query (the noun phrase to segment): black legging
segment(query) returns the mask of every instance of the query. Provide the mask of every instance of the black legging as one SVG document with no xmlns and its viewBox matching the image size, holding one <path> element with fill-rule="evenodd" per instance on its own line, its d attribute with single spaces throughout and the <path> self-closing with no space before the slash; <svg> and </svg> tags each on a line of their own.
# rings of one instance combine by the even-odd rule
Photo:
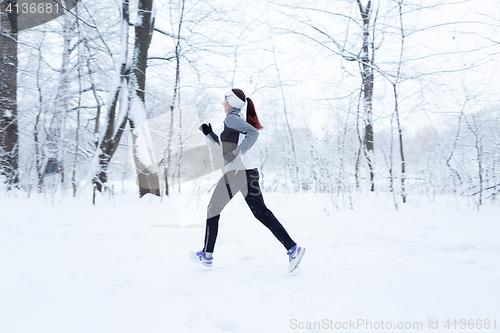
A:
<svg viewBox="0 0 500 333">
<path fill-rule="evenodd" d="M 237 193 L 241 191 L 248 205 L 255 217 L 267 227 L 284 246 L 288 250 L 297 245 L 290 237 L 284 228 L 269 209 L 265 205 L 259 185 L 259 174 L 257 169 L 250 170 L 235 170 L 226 172 L 217 184 L 207 209 L 207 218 L 204 248 L 203 251 L 208 252 L 213 252 L 218 232 L 220 213 L 233 197 Z"/>
</svg>

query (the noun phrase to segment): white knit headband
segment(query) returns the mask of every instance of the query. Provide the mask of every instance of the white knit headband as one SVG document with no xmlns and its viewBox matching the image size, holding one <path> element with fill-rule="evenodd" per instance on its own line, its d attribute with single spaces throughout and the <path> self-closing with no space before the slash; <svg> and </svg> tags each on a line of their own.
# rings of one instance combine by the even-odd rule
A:
<svg viewBox="0 0 500 333">
<path fill-rule="evenodd" d="M 229 105 L 233 107 L 238 109 L 242 109 L 245 104 L 245 101 L 241 100 L 238 96 L 236 96 L 232 90 L 231 88 L 228 92 L 226 92 L 225 96 Z"/>
</svg>

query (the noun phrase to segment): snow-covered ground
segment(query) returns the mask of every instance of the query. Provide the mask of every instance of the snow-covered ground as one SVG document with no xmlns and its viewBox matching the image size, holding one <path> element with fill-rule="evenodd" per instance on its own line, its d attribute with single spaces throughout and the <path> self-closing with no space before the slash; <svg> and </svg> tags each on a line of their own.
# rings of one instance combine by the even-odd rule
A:
<svg viewBox="0 0 500 333">
<path fill-rule="evenodd" d="M 128 195 L 99 197 L 94 207 L 89 196 L 82 196 L 78 199 L 43 196 L 29 198 L 2 193 L 0 200 L 0 333 L 66 333 L 247 332 L 252 333 L 273 332 L 385 331 L 406 325 L 408 332 L 491 331 L 500 330 L 500 207 L 484 207 L 478 212 L 447 197 L 437 199 L 435 203 L 414 200 L 396 212 L 390 200 L 379 197 L 366 197 L 356 210 L 338 209 L 322 194 L 289 194 L 265 193 L 266 203 L 288 230 L 292 238 L 307 248 L 301 267 L 296 273 L 288 274 L 286 250 L 251 214 L 240 194 L 223 212 L 213 268 L 209 269 L 190 261 L 186 252 L 201 249 L 204 235 L 203 217 L 209 194 L 189 198 L 188 192 L 173 199 L 147 197 L 140 200 Z M 461 319 L 481 321 L 482 329 L 460 329 Z M 448 319 L 457 320 L 456 329 L 443 327 Z M 410 327 L 415 323 L 422 323 L 422 329 Z M 485 329 L 484 320 L 490 320 L 490 329 Z M 438 327 L 429 331 L 429 322 Z"/>
</svg>

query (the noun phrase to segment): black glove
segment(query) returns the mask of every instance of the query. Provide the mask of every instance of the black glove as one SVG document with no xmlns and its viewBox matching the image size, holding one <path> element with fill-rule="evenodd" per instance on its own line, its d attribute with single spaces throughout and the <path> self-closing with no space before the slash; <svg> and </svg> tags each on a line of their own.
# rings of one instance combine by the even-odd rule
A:
<svg viewBox="0 0 500 333">
<path fill-rule="evenodd" d="M 219 139 L 215 133 L 213 131 L 210 122 L 207 126 L 207 124 L 202 124 L 199 128 L 204 134 L 204 135 L 208 137 L 211 141 L 220 145 L 220 143 Z"/>
<path fill-rule="evenodd" d="M 213 131 L 210 122 L 207 126 L 207 124 L 202 124 L 199 128 L 204 134 L 205 135 L 209 135 L 207 134 L 213 133 Z"/>
<path fill-rule="evenodd" d="M 236 159 L 236 158 L 240 153 L 240 149 L 238 146 L 236 149 L 227 153 L 223 156 L 225 164 L 225 165 L 230 163 Z"/>
</svg>

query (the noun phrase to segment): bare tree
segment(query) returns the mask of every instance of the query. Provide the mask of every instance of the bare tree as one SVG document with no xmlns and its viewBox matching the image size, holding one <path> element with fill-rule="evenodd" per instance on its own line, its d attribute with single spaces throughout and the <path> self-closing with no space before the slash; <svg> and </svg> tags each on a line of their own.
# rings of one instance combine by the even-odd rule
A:
<svg viewBox="0 0 500 333">
<path fill-rule="evenodd" d="M 7 13 L 6 8 L 9 4 L 11 7 L 17 4 L 17 0 L 2 0 L 0 3 L 0 175 L 4 175 L 8 190 L 19 183 L 18 164 L 18 129 L 17 106 L 17 71 L 18 61 L 17 57 L 18 39 L 18 31 L 17 14 L 14 10 Z"/>
<path fill-rule="evenodd" d="M 170 115 L 169 136 L 167 144 L 164 151 L 164 158 L 166 158 L 167 164 L 164 164 L 165 192 L 167 196 L 169 193 L 168 172 L 173 169 L 172 156 L 172 142 L 174 135 L 174 113 L 176 102 L 179 108 L 179 133 L 181 132 L 182 126 L 182 116 L 180 107 L 180 103 L 177 103 L 180 100 L 179 96 L 180 94 L 180 84 L 181 44 L 181 38 L 182 24 L 184 20 L 185 0 L 182 0 L 176 37 L 174 35 L 175 43 L 175 49 L 174 53 L 175 63 L 175 78 L 173 95 L 170 107 Z M 180 151 L 178 163 L 182 155 L 182 138 L 179 137 L 181 151 Z M 177 164 L 178 176 L 180 172 L 180 168 Z M 171 18 L 172 16 L 172 7 L 171 9 Z M 171 19 L 171 20 L 173 24 L 173 19 Z"/>
<path fill-rule="evenodd" d="M 403 5 L 403 0 L 397 0 L 398 9 L 399 13 L 399 18 L 401 38 L 401 44 L 400 55 L 396 73 L 395 77 L 393 82 L 391 82 L 393 87 L 394 101 L 394 114 L 396 119 L 398 134 L 399 144 L 399 148 L 401 163 L 401 195 L 403 203 L 406 203 L 405 178 L 405 164 L 403 138 L 400 115 L 398 100 L 399 96 L 398 91 L 401 78 L 401 68 L 403 63 L 403 59 L 405 42 L 405 32 L 403 22 L 403 13 L 402 9 Z M 392 177 L 392 160 L 391 163 L 391 185 L 393 180 Z M 392 148 L 391 150 L 391 157 L 392 155 Z"/>
<path fill-rule="evenodd" d="M 43 188 L 45 175 L 46 156 L 45 137 L 44 138 L 45 130 L 45 125 L 43 120 L 45 115 L 44 98 L 42 78 L 42 67 L 43 53 L 42 51 L 45 38 L 45 32 L 43 32 L 38 46 L 37 47 L 37 65 L 35 77 L 36 77 L 36 86 L 38 101 L 37 113 L 33 127 L 34 154 L 37 184 L 37 190 L 41 193 Z"/>
<path fill-rule="evenodd" d="M 375 191 L 373 163 L 374 161 L 374 143 L 373 120 L 373 98 L 374 82 L 375 44 L 371 35 L 372 23 L 377 18 L 373 16 L 372 8 L 373 4 L 372 0 L 368 0 L 367 5 L 363 4 L 361 0 L 357 0 L 358 5 L 362 20 L 362 46 L 358 61 L 360 66 L 360 71 L 362 79 L 362 84 L 364 115 L 364 141 L 365 152 L 370 174 L 371 191 Z"/>
<path fill-rule="evenodd" d="M 138 176 L 140 196 L 150 193 L 160 196 L 160 191 L 157 165 L 153 155 L 152 147 L 152 143 L 148 127 L 145 121 L 146 115 L 145 93 L 148 52 L 154 28 L 153 0 L 138 0 L 137 14 L 138 20 L 135 24 L 135 40 L 130 85 L 130 102 L 129 115 L 130 125 L 134 142 L 134 159 Z"/>
<path fill-rule="evenodd" d="M 128 45 L 130 18 L 129 9 L 129 0 L 123 0 L 122 5 L 122 12 L 120 32 L 121 41 L 120 62 L 120 69 L 118 82 L 114 90 L 111 92 L 112 96 L 108 109 L 105 132 L 101 139 L 97 152 L 98 158 L 98 168 L 95 176 L 93 182 L 96 189 L 101 192 L 107 181 L 107 169 L 112 157 L 118 147 L 119 142 L 127 124 L 128 101 L 127 94 L 127 88 L 129 84 L 130 76 L 130 66 L 127 61 L 128 57 Z M 121 109 L 117 115 L 117 110 L 119 103 Z M 100 120 L 96 118 L 96 123 Z"/>
<path fill-rule="evenodd" d="M 76 196 L 77 190 L 77 176 L 76 178 L 78 161 L 79 151 L 80 128 L 81 116 L 82 92 L 82 62 L 83 64 L 82 55 L 82 50 L 83 46 L 82 43 L 79 43 L 78 48 L 77 74 L 78 78 L 78 99 L 76 108 L 77 108 L 76 126 L 75 141 L 75 148 L 73 168 L 72 176 L 73 196 Z M 81 35 L 80 23 L 78 20 L 76 21 L 77 33 L 79 40 Z M 76 15 L 78 16 L 78 6 L 75 10 Z"/>
<path fill-rule="evenodd" d="M 112 100 L 108 112 L 107 127 L 99 147 L 99 169 L 93 181 L 97 190 L 101 191 L 103 186 L 107 181 L 106 171 L 110 161 L 117 148 L 128 120 L 132 131 L 134 158 L 139 184 L 139 193 L 141 197 L 147 193 L 159 194 L 159 182 L 156 164 L 150 147 L 151 143 L 147 126 L 145 122 L 145 88 L 148 51 L 154 26 L 154 18 L 152 14 L 153 0 L 139 0 L 137 10 L 137 22 L 135 23 L 133 57 L 129 56 L 128 38 L 129 38 L 130 15 L 129 0 L 123 0 L 122 5 L 120 83 L 112 93 Z M 120 108 L 118 113 L 116 112 L 118 104 Z"/>
<path fill-rule="evenodd" d="M 72 96 L 70 94 L 70 83 L 72 79 L 72 73 L 70 61 L 70 56 L 78 46 L 79 41 L 72 43 L 75 37 L 74 30 L 76 23 L 75 16 L 65 15 L 62 18 L 62 30 L 63 45 L 61 59 L 61 66 L 59 70 L 59 81 L 53 107 L 53 113 L 48 132 L 47 143 L 47 156 L 49 165 L 54 167 L 54 173 L 58 175 L 61 183 L 65 183 L 65 171 L 66 139 L 67 132 L 66 123 L 69 115 Z"/>
<path fill-rule="evenodd" d="M 378 12 L 375 8 L 374 0 L 363 1 L 356 0 L 356 4 L 361 20 L 360 22 L 356 17 L 341 12 L 337 12 L 330 9 L 316 8 L 312 6 L 283 4 L 279 6 L 285 9 L 281 12 L 293 20 L 300 26 L 306 29 L 291 29 L 281 26 L 274 26 L 273 29 L 298 35 L 319 45 L 329 52 L 342 57 L 345 61 L 356 62 L 359 66 L 359 73 L 361 77 L 361 88 L 363 113 L 359 114 L 357 119 L 362 121 L 362 129 L 360 136 L 362 147 L 359 152 L 365 156 L 368 165 L 371 191 L 375 191 L 374 150 L 373 100 L 375 72 L 380 73 L 375 63 L 375 54 L 378 48 L 375 42 L 376 23 Z M 350 24 L 345 23 L 346 35 L 344 40 L 336 36 L 335 32 L 329 31 L 321 23 L 311 19 L 308 13 L 320 13 L 328 16 L 340 18 L 354 25 L 357 29 L 354 35 L 350 30 Z M 361 156 L 357 156 L 359 162 Z"/>
</svg>

